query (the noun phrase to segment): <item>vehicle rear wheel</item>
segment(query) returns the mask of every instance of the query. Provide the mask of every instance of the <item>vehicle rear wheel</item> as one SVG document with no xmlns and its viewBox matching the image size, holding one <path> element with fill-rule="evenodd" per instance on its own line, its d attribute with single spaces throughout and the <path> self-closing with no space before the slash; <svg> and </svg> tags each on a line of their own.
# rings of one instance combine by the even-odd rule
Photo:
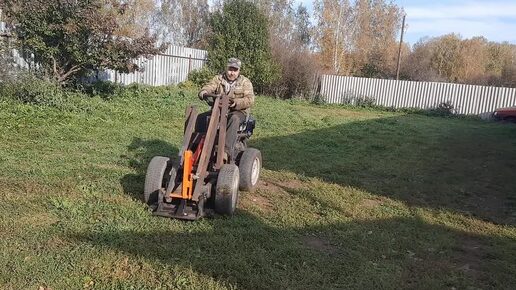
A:
<svg viewBox="0 0 516 290">
<path fill-rule="evenodd" d="M 168 157 L 154 156 L 148 166 L 145 179 L 144 194 L 144 200 L 149 206 L 158 202 L 159 190 L 165 186 L 166 186 L 164 176 L 170 160 Z"/>
<path fill-rule="evenodd" d="M 217 213 L 230 216 L 234 214 L 236 208 L 238 197 L 239 173 L 239 169 L 236 165 L 232 164 L 224 164 L 221 168 L 218 175 L 216 187 L 215 198 L 215 209 Z"/>
<path fill-rule="evenodd" d="M 252 148 L 247 148 L 242 154 L 239 164 L 240 176 L 240 180 L 239 189 L 245 191 L 251 192 L 255 189 L 258 182 L 261 169 L 262 162 L 262 158 L 261 153 L 258 149 Z"/>
</svg>

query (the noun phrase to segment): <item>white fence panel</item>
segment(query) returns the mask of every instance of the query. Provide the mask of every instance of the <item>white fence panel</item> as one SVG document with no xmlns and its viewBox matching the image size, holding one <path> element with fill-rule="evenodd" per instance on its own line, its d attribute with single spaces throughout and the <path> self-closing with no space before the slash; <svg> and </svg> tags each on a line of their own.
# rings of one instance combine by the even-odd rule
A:
<svg viewBox="0 0 516 290">
<path fill-rule="evenodd" d="M 329 75 L 322 75 L 319 93 L 327 103 L 348 103 L 352 104 L 362 99 L 374 100 L 375 105 L 398 108 L 411 108 L 428 109 L 433 108 L 444 102 L 448 102 L 453 105 L 458 114 L 479 115 L 487 118 L 496 108 L 512 106 L 516 106 L 516 89 L 512 88 L 482 86 L 433 82 L 398 81 L 394 80 L 376 79 Z"/>
<path fill-rule="evenodd" d="M 143 70 L 137 72 L 126 74 L 120 73 L 110 70 L 107 71 L 107 77 L 104 77 L 103 79 L 127 85 L 133 83 L 145 84 L 155 86 L 176 84 L 186 80 L 189 73 L 193 70 L 199 69 L 203 67 L 207 59 L 207 51 L 203 50 L 174 46 L 170 46 L 165 52 L 148 59 L 142 57 L 136 60 L 136 64 Z"/>
</svg>

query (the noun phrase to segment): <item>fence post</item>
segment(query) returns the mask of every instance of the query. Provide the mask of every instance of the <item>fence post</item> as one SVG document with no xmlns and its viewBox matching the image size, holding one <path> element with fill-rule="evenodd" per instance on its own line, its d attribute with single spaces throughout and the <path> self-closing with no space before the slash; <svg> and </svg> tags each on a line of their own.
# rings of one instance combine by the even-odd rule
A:
<svg viewBox="0 0 516 290">
<path fill-rule="evenodd" d="M 320 98 L 321 92 L 321 75 L 319 74 L 315 74 L 313 80 L 311 91 L 312 94 L 311 99 L 313 100 L 317 100 L 317 98 Z"/>
</svg>

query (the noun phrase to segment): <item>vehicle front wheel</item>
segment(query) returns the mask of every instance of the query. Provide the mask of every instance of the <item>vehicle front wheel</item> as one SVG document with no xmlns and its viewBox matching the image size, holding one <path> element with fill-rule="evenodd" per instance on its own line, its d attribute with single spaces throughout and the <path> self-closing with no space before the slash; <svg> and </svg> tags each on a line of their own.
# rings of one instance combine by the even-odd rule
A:
<svg viewBox="0 0 516 290">
<path fill-rule="evenodd" d="M 216 187 L 215 198 L 215 211 L 220 214 L 229 216 L 233 215 L 236 209 L 238 198 L 239 172 L 239 168 L 233 164 L 224 164 L 221 168 L 218 175 Z"/>
<path fill-rule="evenodd" d="M 165 186 L 164 181 L 165 180 L 164 176 L 170 160 L 168 157 L 154 156 L 148 166 L 145 179 L 144 194 L 144 200 L 149 206 L 158 202 L 159 190 Z"/>
</svg>

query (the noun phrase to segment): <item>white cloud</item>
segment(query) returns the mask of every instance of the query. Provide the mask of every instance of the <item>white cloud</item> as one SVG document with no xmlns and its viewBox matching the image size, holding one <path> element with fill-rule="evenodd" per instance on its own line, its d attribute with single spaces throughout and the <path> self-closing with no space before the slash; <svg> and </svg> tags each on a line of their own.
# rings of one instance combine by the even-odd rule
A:
<svg viewBox="0 0 516 290">
<path fill-rule="evenodd" d="M 424 7 L 410 6 L 406 7 L 405 10 L 408 16 L 413 19 L 425 19 L 448 18 L 470 18 L 507 17 L 516 18 L 516 3 L 496 2 L 485 2 L 483 3 L 472 3 L 457 5 L 458 4 L 450 5 L 436 5 Z"/>
<path fill-rule="evenodd" d="M 466 38 L 470 38 L 476 36 L 485 36 L 488 40 L 501 42 L 502 41 L 516 42 L 516 36 L 511 32 L 516 30 L 516 23 L 509 23 L 496 21 L 486 22 L 479 20 L 449 19 L 439 19 L 430 22 L 417 20 L 409 23 L 407 30 L 407 34 L 418 35 L 421 37 L 426 36 L 439 36 L 450 33 L 457 33 Z"/>
<path fill-rule="evenodd" d="M 499 1 L 489 2 L 468 2 L 430 5 L 426 3 L 419 5 L 408 5 L 404 8 L 407 14 L 407 40 L 412 43 L 424 36 L 438 36 L 450 33 L 457 33 L 466 38 L 470 38 L 476 36 L 483 36 L 492 41 L 508 41 L 516 44 L 516 36 L 513 31 L 516 31 L 516 2 Z"/>
</svg>

